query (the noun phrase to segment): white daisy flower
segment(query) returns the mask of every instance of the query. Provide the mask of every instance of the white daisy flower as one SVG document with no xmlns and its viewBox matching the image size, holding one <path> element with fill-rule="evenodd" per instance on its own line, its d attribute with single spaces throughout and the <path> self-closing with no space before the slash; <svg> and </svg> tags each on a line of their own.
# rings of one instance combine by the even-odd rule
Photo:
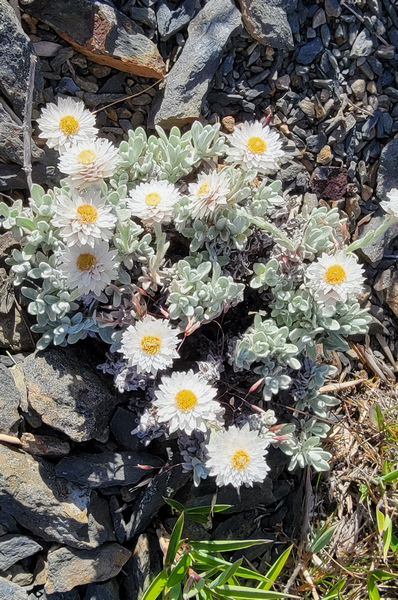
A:
<svg viewBox="0 0 398 600">
<path fill-rule="evenodd" d="M 178 336 L 179 332 L 171 327 L 165 320 L 159 319 L 154 319 L 147 315 L 143 320 L 139 321 L 134 325 L 129 326 L 123 334 L 121 341 L 121 351 L 128 362 L 128 366 L 135 366 L 138 373 L 151 373 L 155 376 L 158 370 L 163 370 L 172 365 L 174 359 L 179 357 L 176 348 L 179 342 Z"/>
<path fill-rule="evenodd" d="M 217 485 L 221 486 L 230 484 L 238 489 L 243 484 L 252 487 L 253 483 L 264 481 L 270 469 L 264 458 L 270 441 L 259 437 L 258 432 L 250 430 L 250 426 L 247 422 L 241 429 L 231 425 L 228 430 L 222 430 L 212 433 L 207 448 L 208 457 L 206 464 L 211 476 L 215 476 Z"/>
<path fill-rule="evenodd" d="M 380 201 L 380 205 L 386 213 L 397 218 L 398 218 L 398 189 L 393 188 L 386 195 L 389 200 L 387 201 Z"/>
<path fill-rule="evenodd" d="M 171 218 L 175 204 L 179 201 L 180 197 L 179 193 L 176 187 L 167 181 L 158 181 L 154 180 L 146 183 L 142 183 L 129 192 L 131 199 L 128 200 L 128 205 L 132 212 L 132 215 L 141 219 L 145 224 L 150 225 L 154 223 L 169 222 Z"/>
<path fill-rule="evenodd" d="M 67 276 L 69 285 L 73 289 L 77 287 L 81 295 L 92 293 L 98 297 L 108 284 L 117 277 L 118 271 L 118 264 L 116 260 L 117 250 L 109 250 L 109 244 L 104 241 L 97 241 L 93 247 L 89 245 L 80 246 L 76 245 L 67 249 L 60 257 L 60 268 Z"/>
<path fill-rule="evenodd" d="M 212 216 L 218 209 L 228 206 L 227 198 L 230 192 L 229 183 L 225 173 L 214 171 L 208 174 L 203 173 L 198 176 L 197 183 L 189 184 L 189 209 L 193 219 L 201 219 L 207 216 Z"/>
<path fill-rule="evenodd" d="M 55 213 L 51 221 L 55 227 L 60 228 L 59 235 L 69 247 L 75 244 L 83 245 L 87 244 L 93 247 L 97 240 L 109 241 L 112 236 L 113 230 L 117 220 L 117 217 L 111 214 L 112 206 L 106 204 L 106 200 L 102 197 L 100 192 L 96 190 L 92 190 L 87 193 L 78 194 L 75 190 L 71 198 L 61 193 L 56 199 L 56 201 L 53 205 L 53 209 Z"/>
<path fill-rule="evenodd" d="M 118 163 L 118 150 L 112 143 L 104 139 L 98 139 L 75 144 L 67 148 L 63 154 L 61 154 L 59 161 L 59 168 L 61 172 L 69 175 L 75 186 L 81 188 L 86 187 L 90 184 L 111 176 L 115 173 Z"/>
<path fill-rule="evenodd" d="M 94 139 L 97 137 L 98 131 L 95 126 L 95 117 L 89 110 L 85 109 L 83 102 L 75 101 L 70 98 L 58 98 L 58 104 L 48 104 L 41 112 L 41 116 L 36 120 L 41 130 L 39 137 L 47 140 L 47 146 L 61 152 L 65 150 L 70 144 Z"/>
<path fill-rule="evenodd" d="M 278 167 L 277 159 L 284 155 L 281 138 L 276 132 L 257 121 L 253 123 L 243 123 L 240 129 L 235 128 L 233 133 L 228 137 L 229 143 L 229 147 L 227 151 L 227 161 L 236 165 L 240 165 L 247 170 L 253 169 L 261 173 L 268 173 L 276 171 Z"/>
<path fill-rule="evenodd" d="M 157 399 L 153 403 L 157 410 L 157 415 L 160 422 L 168 423 L 170 433 L 180 430 L 189 435 L 195 430 L 206 432 L 206 422 L 215 421 L 224 413 L 224 409 L 214 399 L 218 391 L 208 384 L 199 374 L 190 371 L 186 373 L 175 372 L 169 377 L 164 376 L 155 395 Z"/>
<path fill-rule="evenodd" d="M 351 297 L 357 297 L 362 291 L 364 282 L 363 269 L 357 262 L 356 258 L 352 255 L 346 255 L 344 251 L 340 250 L 333 255 L 323 253 L 321 257 L 307 268 L 305 274 L 306 280 L 306 284 L 313 294 L 316 300 L 320 302 L 333 303 L 340 301 L 344 302 Z"/>
</svg>

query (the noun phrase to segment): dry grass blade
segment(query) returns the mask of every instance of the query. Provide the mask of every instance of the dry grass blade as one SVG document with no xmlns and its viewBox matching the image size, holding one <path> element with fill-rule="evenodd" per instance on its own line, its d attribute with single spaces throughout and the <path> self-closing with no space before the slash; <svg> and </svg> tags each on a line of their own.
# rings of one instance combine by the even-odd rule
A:
<svg viewBox="0 0 398 600">
<path fill-rule="evenodd" d="M 25 172 L 29 190 L 31 190 L 33 185 L 32 178 L 31 149 L 31 139 L 32 129 L 31 124 L 32 106 L 34 87 L 34 83 L 36 63 L 37 59 L 36 55 L 31 54 L 30 59 L 30 65 L 27 86 L 23 125 L 22 124 L 24 151 L 23 156 L 23 168 Z"/>
</svg>

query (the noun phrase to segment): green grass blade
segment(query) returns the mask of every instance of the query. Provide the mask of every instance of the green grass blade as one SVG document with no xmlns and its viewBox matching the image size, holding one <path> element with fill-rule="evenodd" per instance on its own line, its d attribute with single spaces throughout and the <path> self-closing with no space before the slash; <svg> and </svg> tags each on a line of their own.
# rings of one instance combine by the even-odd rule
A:
<svg viewBox="0 0 398 600">
<path fill-rule="evenodd" d="M 289 556 L 293 546 L 286 549 L 270 568 L 265 576 L 268 581 L 259 585 L 257 589 L 267 590 L 271 589 L 272 585 L 275 581 L 279 575 L 285 564 Z"/>
<path fill-rule="evenodd" d="M 398 478 L 398 470 L 394 470 L 381 477 L 384 483 L 396 481 Z"/>
<path fill-rule="evenodd" d="M 339 593 L 344 586 L 345 584 L 345 580 L 343 579 L 337 583 L 330 588 L 327 593 L 327 595 L 322 599 L 325 600 L 335 600 L 336 598 L 340 598 L 340 594 Z"/>
<path fill-rule="evenodd" d="M 221 570 L 224 570 L 230 567 L 232 563 L 217 557 L 211 556 L 206 554 L 202 552 L 197 552 L 193 551 L 191 554 L 194 560 L 199 563 L 212 567 L 216 567 Z M 257 580 L 263 582 L 267 582 L 264 576 L 249 569 L 241 567 L 235 572 L 236 576 L 241 577 L 247 579 L 252 579 Z M 196 564 L 194 568 L 198 568 Z"/>
<path fill-rule="evenodd" d="M 254 540 L 226 541 L 215 541 L 211 540 L 207 541 L 199 541 L 191 542 L 191 546 L 193 550 L 204 550 L 208 552 L 224 552 L 233 551 L 250 547 L 252 546 L 270 542 L 272 540 L 263 539 L 258 540 Z"/>
<path fill-rule="evenodd" d="M 185 511 L 186 515 L 197 514 L 209 514 L 212 512 L 216 513 L 224 511 L 230 508 L 233 505 L 229 505 L 225 504 L 226 505 L 214 505 L 214 507 L 211 507 L 210 505 L 198 507 L 185 508 Z"/>
<path fill-rule="evenodd" d="M 380 600 L 380 595 L 376 585 L 373 577 L 371 575 L 367 580 L 367 589 L 369 597 L 369 600 Z"/>
<path fill-rule="evenodd" d="M 162 592 L 166 585 L 168 581 L 169 577 L 168 573 L 166 569 L 164 569 L 157 575 L 148 588 L 145 592 L 141 600 L 156 600 Z"/>
<path fill-rule="evenodd" d="M 170 498 L 164 497 L 163 498 L 163 499 L 168 505 L 174 509 L 180 511 L 178 512 L 182 512 L 184 511 L 184 507 L 182 504 L 175 500 Z"/>
<path fill-rule="evenodd" d="M 329 544 L 332 538 L 334 532 L 337 526 L 337 524 L 330 527 L 326 530 L 323 528 L 313 542 L 310 548 L 311 552 L 315 554 L 321 550 Z"/>
<path fill-rule="evenodd" d="M 288 598 L 298 598 L 297 596 L 289 595 L 282 593 L 268 590 L 268 591 L 261 590 L 255 589 L 248 587 L 223 585 L 214 590 L 219 593 L 224 594 L 228 596 L 237 600 L 271 600 L 278 598 L 285 600 Z"/>
<path fill-rule="evenodd" d="M 232 578 L 241 565 L 243 559 L 239 559 L 221 573 L 218 576 L 209 586 L 209 589 L 217 588 L 217 587 L 226 583 Z"/>
<path fill-rule="evenodd" d="M 183 578 L 186 574 L 192 562 L 191 556 L 187 552 L 183 554 L 183 555 L 172 570 L 167 584 L 169 588 L 173 587 L 180 583 Z"/>
<path fill-rule="evenodd" d="M 166 555 L 165 562 L 165 567 L 170 566 L 173 562 L 175 558 L 178 549 L 181 543 L 181 535 L 184 523 L 184 513 L 182 513 L 178 519 L 174 527 L 171 535 Z"/>
</svg>

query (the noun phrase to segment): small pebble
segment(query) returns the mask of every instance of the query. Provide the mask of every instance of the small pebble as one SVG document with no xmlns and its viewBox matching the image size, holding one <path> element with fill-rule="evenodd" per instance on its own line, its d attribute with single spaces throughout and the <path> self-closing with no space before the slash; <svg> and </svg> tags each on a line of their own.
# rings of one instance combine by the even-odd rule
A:
<svg viewBox="0 0 398 600">
<path fill-rule="evenodd" d="M 329 164 L 333 158 L 333 154 L 332 153 L 331 148 L 329 145 L 325 145 L 320 151 L 317 156 L 316 159 L 317 163 L 323 166 Z"/>
<path fill-rule="evenodd" d="M 351 89 L 357 100 L 361 100 L 364 96 L 366 88 L 366 84 L 365 80 L 361 79 L 357 79 L 350 84 Z"/>
</svg>

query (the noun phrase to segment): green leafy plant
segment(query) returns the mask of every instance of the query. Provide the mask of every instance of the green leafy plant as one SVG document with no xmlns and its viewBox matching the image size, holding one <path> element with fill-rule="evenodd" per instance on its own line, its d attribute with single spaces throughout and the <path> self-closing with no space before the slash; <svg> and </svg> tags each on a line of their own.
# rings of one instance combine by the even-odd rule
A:
<svg viewBox="0 0 398 600">
<path fill-rule="evenodd" d="M 182 537 L 185 518 L 206 524 L 212 514 L 231 508 L 229 505 L 219 505 L 190 508 L 185 508 L 177 501 L 165 498 L 166 502 L 180 514 L 170 536 L 164 558 L 164 568 L 154 579 L 143 596 L 143 600 L 155 600 L 159 598 L 166 600 L 187 600 L 191 598 L 197 598 L 201 600 L 222 600 L 226 599 L 247 600 L 270 600 L 276 598 L 297 598 L 297 596 L 284 594 L 271 589 L 287 561 L 291 548 L 286 549 L 264 575 L 251 568 L 242 567 L 243 558 L 231 562 L 225 559 L 223 554 L 247 548 L 254 545 L 265 543 L 267 540 L 190 541 Z M 249 581 L 249 585 L 242 584 Z"/>
</svg>

